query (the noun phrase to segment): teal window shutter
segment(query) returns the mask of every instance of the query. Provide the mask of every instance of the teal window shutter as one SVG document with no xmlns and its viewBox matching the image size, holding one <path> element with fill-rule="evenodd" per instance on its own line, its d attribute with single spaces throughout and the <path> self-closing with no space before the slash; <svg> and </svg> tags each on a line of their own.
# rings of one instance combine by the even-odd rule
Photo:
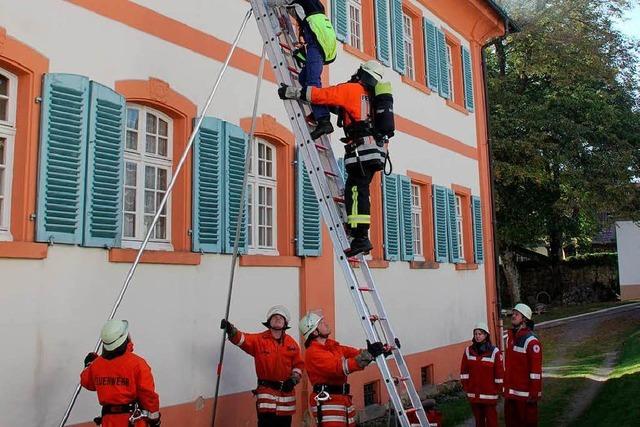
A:
<svg viewBox="0 0 640 427">
<path fill-rule="evenodd" d="M 466 47 L 462 46 L 461 49 L 462 55 L 463 77 L 464 83 L 465 105 L 468 111 L 473 111 L 474 107 L 473 79 L 470 51 Z"/>
<path fill-rule="evenodd" d="M 376 40 L 376 51 L 378 60 L 385 65 L 390 66 L 390 51 L 389 28 L 389 11 L 388 0 L 375 0 L 375 18 Z"/>
<path fill-rule="evenodd" d="M 75 244 L 81 244 L 83 230 L 86 148 L 88 121 L 89 91 L 89 79 L 83 76 L 68 74 L 46 74 L 44 78 L 41 117 L 39 167 L 36 224 L 36 241 Z"/>
<path fill-rule="evenodd" d="M 439 87 L 439 67 L 437 43 L 437 34 L 435 25 L 427 19 L 423 18 L 425 45 L 425 52 L 427 76 L 427 86 L 432 90 L 437 91 Z"/>
<path fill-rule="evenodd" d="M 401 260 L 406 261 L 412 261 L 414 257 L 413 224 L 412 205 L 411 182 L 408 176 L 398 176 L 398 186 L 400 214 L 401 251 L 400 252 Z"/>
<path fill-rule="evenodd" d="M 439 29 L 436 29 L 436 38 L 437 42 L 439 83 L 439 94 L 443 97 L 449 99 L 451 95 L 449 77 L 449 67 L 448 50 L 445 35 L 443 31 Z"/>
<path fill-rule="evenodd" d="M 331 12 L 332 23 L 335 30 L 337 39 L 343 42 L 347 42 L 348 32 L 348 21 L 347 4 L 347 0 L 331 0 Z"/>
<path fill-rule="evenodd" d="M 402 5 L 402 0 L 391 0 L 391 17 L 392 23 L 391 27 L 392 31 L 393 53 L 393 68 L 401 74 L 405 75 L 404 40 L 403 42 L 404 31 L 404 27 Z"/>
<path fill-rule="evenodd" d="M 111 89 L 92 81 L 90 87 L 90 93 L 88 139 L 86 176 L 87 180 L 85 199 L 85 216 L 83 245 L 94 247 L 119 247 L 121 242 L 122 228 L 123 179 L 124 159 L 125 121 L 126 102 L 125 98 Z"/>
<path fill-rule="evenodd" d="M 482 215 L 481 201 L 479 197 L 472 196 L 472 208 L 473 220 L 474 242 L 474 253 L 475 263 L 479 264 L 484 262 L 483 230 Z"/>
<path fill-rule="evenodd" d="M 223 121 L 213 117 L 204 117 L 200 130 L 196 136 L 193 159 L 193 219 L 192 246 L 194 252 L 218 253 L 222 252 L 222 235 L 223 213 L 222 199 L 223 163 L 222 155 Z"/>
<path fill-rule="evenodd" d="M 458 224 L 456 220 L 456 195 L 451 189 L 447 189 L 447 211 L 449 230 L 448 229 L 449 245 L 449 260 L 453 263 L 457 263 L 461 262 L 460 246 Z"/>
<path fill-rule="evenodd" d="M 245 161 L 248 139 L 248 137 L 242 129 L 230 123 L 225 122 L 224 127 L 224 139 L 225 143 L 223 151 L 224 161 L 224 189 L 223 194 L 225 219 L 224 224 L 224 240 L 225 244 L 223 248 L 225 253 L 232 253 L 235 241 L 237 217 L 240 207 L 241 196 L 244 178 Z M 247 249 L 247 219 L 246 199 L 244 204 L 245 208 L 242 216 L 243 220 L 241 225 L 239 247 L 239 253 L 246 253 Z"/>
<path fill-rule="evenodd" d="M 398 181 L 398 176 L 394 174 L 388 175 L 383 175 L 382 183 L 383 191 L 383 207 L 384 229 L 384 255 L 386 260 L 391 261 L 395 261 L 399 260 L 400 254 L 400 233 L 399 214 Z"/>
<path fill-rule="evenodd" d="M 320 216 L 320 207 L 298 147 L 297 151 L 296 174 L 296 208 L 297 226 L 296 247 L 298 256 L 319 256 L 321 253 L 322 237 L 322 222 Z"/>
<path fill-rule="evenodd" d="M 434 225 L 435 258 L 438 263 L 443 263 L 448 261 L 448 238 L 447 203 L 447 189 L 441 186 L 433 185 L 433 203 Z"/>
</svg>

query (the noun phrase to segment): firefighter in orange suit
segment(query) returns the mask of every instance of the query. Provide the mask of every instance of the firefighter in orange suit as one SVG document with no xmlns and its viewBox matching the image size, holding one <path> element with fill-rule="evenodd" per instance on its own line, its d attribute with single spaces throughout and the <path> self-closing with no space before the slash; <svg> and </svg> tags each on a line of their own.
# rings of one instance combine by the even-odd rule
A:
<svg viewBox="0 0 640 427">
<path fill-rule="evenodd" d="M 498 399 L 502 393 L 504 372 L 502 354 L 498 348 L 492 345 L 490 338 L 489 329 L 486 323 L 480 322 L 474 328 L 472 345 L 466 348 L 462 358 L 460 378 L 464 389 L 470 402 L 474 416 L 476 427 L 498 427 L 497 407 Z"/>
<path fill-rule="evenodd" d="M 344 346 L 333 340 L 328 338 L 331 332 L 331 328 L 320 314 L 311 311 L 300 320 L 300 330 L 305 340 L 305 362 L 308 376 L 314 390 L 309 399 L 311 410 L 319 427 L 355 427 L 355 409 L 352 404 L 352 398 L 347 378 L 350 373 L 362 370 L 378 356 L 384 353 L 384 346 L 381 342 L 371 343 L 367 342 L 367 350 Z"/>
<path fill-rule="evenodd" d="M 294 388 L 300 381 L 304 367 L 299 346 L 295 340 L 284 332 L 289 328 L 290 314 L 286 307 L 278 305 L 269 309 L 266 315 L 266 321 L 262 324 L 269 329 L 261 333 L 250 334 L 239 331 L 234 325 L 223 319 L 221 327 L 225 329 L 231 342 L 250 355 L 254 357 L 257 379 L 257 387 L 254 393 L 257 399 L 256 405 L 259 427 L 290 427 L 296 408 L 296 400 Z"/>
<path fill-rule="evenodd" d="M 526 304 L 517 304 L 514 308 L 511 318 L 512 324 L 512 329 L 508 331 L 506 351 L 506 364 L 504 388 L 505 400 L 505 419 L 507 427 L 530 427 L 538 425 L 538 402 L 542 394 L 542 347 L 540 342 L 533 332 L 532 311 Z"/>
<path fill-rule="evenodd" d="M 339 109 L 338 125 L 344 128 L 345 137 L 341 139 L 345 144 L 345 169 L 347 176 L 345 184 L 345 204 L 347 212 L 347 230 L 352 238 L 350 249 L 345 254 L 350 257 L 360 253 L 367 254 L 373 247 L 368 236 L 371 221 L 370 210 L 370 195 L 369 186 L 376 172 L 384 169 L 387 153 L 388 138 L 393 136 L 394 126 L 391 84 L 382 82 L 385 67 L 374 60 L 363 63 L 348 82 L 324 88 L 311 86 L 293 87 L 282 85 L 278 91 L 280 99 L 297 99 L 309 101 L 314 105 L 325 105 Z"/>
<path fill-rule="evenodd" d="M 86 389 L 97 392 L 98 401 L 102 406 L 101 417 L 97 417 L 94 422 L 105 427 L 130 427 L 160 426 L 159 398 L 155 390 L 154 382 L 151 369 L 143 358 L 133 353 L 133 345 L 128 333 L 128 322 L 124 320 L 108 320 L 101 331 L 101 337 L 103 348 L 101 357 L 94 353 L 89 353 L 84 360 L 85 368 L 81 374 L 81 385 Z"/>
</svg>

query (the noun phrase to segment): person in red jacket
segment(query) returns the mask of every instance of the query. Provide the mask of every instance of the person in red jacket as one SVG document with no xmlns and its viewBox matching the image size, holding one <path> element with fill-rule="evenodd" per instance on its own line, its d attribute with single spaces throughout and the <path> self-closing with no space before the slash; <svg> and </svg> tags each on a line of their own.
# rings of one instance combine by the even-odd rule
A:
<svg viewBox="0 0 640 427">
<path fill-rule="evenodd" d="M 313 388 L 313 392 L 310 396 L 309 400 L 311 411 L 315 417 L 318 427 L 355 427 L 355 409 L 352 405 L 352 398 L 347 380 L 347 376 L 352 373 L 363 369 L 386 350 L 381 342 L 371 343 L 367 341 L 367 350 L 340 345 L 337 341 L 330 339 L 331 329 L 322 315 L 315 312 L 309 312 L 300 321 L 300 330 L 305 340 L 305 364 L 310 382 Z"/>
<path fill-rule="evenodd" d="M 489 329 L 486 323 L 480 322 L 474 327 L 472 345 L 466 348 L 462 358 L 460 378 L 471 405 L 477 427 L 498 427 L 497 408 L 498 397 L 502 394 L 504 372 L 502 354 L 498 348 L 492 345 L 490 338 Z"/>
<path fill-rule="evenodd" d="M 370 211 L 370 194 L 369 187 L 375 173 L 383 169 L 387 155 L 386 144 L 388 140 L 387 135 L 378 135 L 374 121 L 372 104 L 374 96 L 383 95 L 375 93 L 380 90 L 388 90 L 390 95 L 390 86 L 377 85 L 382 81 L 385 67 L 373 59 L 362 64 L 349 82 L 323 88 L 311 86 L 296 87 L 281 85 L 278 94 L 281 99 L 299 99 L 308 101 L 315 105 L 324 105 L 339 108 L 339 120 L 338 125 L 343 127 L 346 136 L 341 139 L 346 145 L 344 161 L 346 174 L 345 191 L 345 205 L 347 213 L 347 230 L 352 238 L 350 249 L 344 253 L 350 257 L 361 253 L 368 254 L 373 247 L 368 237 L 371 220 Z M 391 108 L 389 118 L 394 116 Z"/>
<path fill-rule="evenodd" d="M 542 394 L 542 345 L 533 332 L 532 311 L 527 305 L 520 303 L 514 307 L 511 318 L 512 329 L 508 331 L 506 350 L 506 364 L 504 388 L 505 398 L 505 419 L 507 427 L 523 427 L 538 426 L 538 408 L 537 404 Z"/>
<path fill-rule="evenodd" d="M 159 398 L 155 390 L 154 380 L 150 367 L 143 358 L 133 353 L 133 344 L 128 333 L 128 322 L 124 320 L 108 320 L 102 329 L 101 336 L 103 350 L 100 356 L 95 353 L 89 353 L 84 360 L 85 368 L 81 374 L 81 385 L 86 389 L 97 392 L 98 401 L 102 407 L 101 416 L 95 419 L 96 424 L 106 427 L 133 427 L 160 426 Z"/>
<path fill-rule="evenodd" d="M 266 316 L 266 321 L 262 324 L 269 329 L 263 332 L 250 334 L 239 331 L 234 325 L 223 319 L 221 326 L 225 330 L 231 342 L 239 347 L 248 354 L 254 357 L 255 367 L 257 378 L 257 389 L 253 391 L 257 399 L 256 405 L 258 420 L 258 427 L 290 427 L 296 408 L 296 400 L 294 388 L 300 381 L 304 366 L 301 356 L 300 348 L 295 340 L 284 332 L 289 328 L 290 314 L 286 307 L 278 305 L 269 309 Z"/>
</svg>

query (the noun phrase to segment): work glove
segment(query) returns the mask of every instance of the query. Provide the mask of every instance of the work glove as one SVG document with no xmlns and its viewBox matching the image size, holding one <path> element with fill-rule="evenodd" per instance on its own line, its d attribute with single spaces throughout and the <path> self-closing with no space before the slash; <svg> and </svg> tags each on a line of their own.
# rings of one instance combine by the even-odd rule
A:
<svg viewBox="0 0 640 427">
<path fill-rule="evenodd" d="M 375 359 L 368 350 L 361 350 L 361 352 L 357 355 L 355 357 L 356 362 L 360 368 L 364 368 L 365 367 L 369 364 Z"/>
<path fill-rule="evenodd" d="M 282 84 L 278 90 L 278 94 L 280 99 L 284 100 L 289 99 L 302 99 L 302 89 L 290 86 L 284 85 L 286 84 Z"/>
<path fill-rule="evenodd" d="M 98 359 L 98 354 L 94 352 L 91 352 L 87 354 L 84 360 L 84 364 L 85 368 L 89 366 L 97 357 Z"/>
<path fill-rule="evenodd" d="M 229 338 L 232 338 L 236 335 L 238 331 L 236 327 L 230 322 L 225 319 L 221 320 L 220 328 L 226 331 L 227 334 Z"/>
<path fill-rule="evenodd" d="M 381 342 L 377 342 L 371 343 L 368 339 L 367 341 L 367 351 L 375 358 L 381 355 L 385 352 L 385 347 Z"/>
<path fill-rule="evenodd" d="M 293 391 L 294 387 L 298 384 L 299 380 L 297 377 L 292 376 L 283 382 L 281 389 L 284 392 L 289 392 Z"/>
</svg>

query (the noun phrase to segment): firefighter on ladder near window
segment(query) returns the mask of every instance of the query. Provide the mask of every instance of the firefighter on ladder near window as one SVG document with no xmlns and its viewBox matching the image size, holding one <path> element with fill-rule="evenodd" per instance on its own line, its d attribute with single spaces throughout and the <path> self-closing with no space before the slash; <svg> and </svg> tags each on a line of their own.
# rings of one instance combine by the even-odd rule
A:
<svg viewBox="0 0 640 427">
<path fill-rule="evenodd" d="M 102 356 L 92 352 L 87 355 L 84 362 L 85 368 L 81 374 L 81 385 L 86 389 L 97 392 L 98 400 L 102 407 L 101 416 L 94 419 L 95 424 L 105 427 L 133 427 L 160 426 L 159 398 L 156 392 L 151 369 L 143 358 L 133 353 L 133 345 L 128 332 L 128 322 L 124 320 L 108 320 L 101 331 L 101 338 L 103 346 Z"/>
<path fill-rule="evenodd" d="M 476 427 L 498 427 L 497 406 L 499 397 L 502 393 L 503 387 L 504 369 L 502 355 L 499 349 L 491 344 L 489 329 L 486 323 L 480 322 L 474 326 L 472 345 L 466 348 L 462 358 L 460 378 L 464 389 L 470 402 L 474 416 Z"/>
<path fill-rule="evenodd" d="M 266 321 L 262 324 L 269 329 L 261 333 L 250 334 L 239 331 L 234 325 L 223 319 L 220 328 L 225 329 L 231 342 L 250 355 L 254 357 L 257 379 L 257 387 L 254 393 L 257 399 L 256 403 L 258 422 L 258 427 L 290 427 L 296 408 L 295 386 L 300 382 L 304 365 L 301 356 L 300 347 L 294 339 L 284 332 L 289 328 L 290 314 L 286 307 L 279 305 L 269 308 L 266 316 Z"/>
<path fill-rule="evenodd" d="M 347 380 L 347 376 L 353 372 L 362 370 L 378 356 L 385 352 L 385 348 L 381 342 L 371 343 L 367 342 L 367 349 L 360 349 L 344 346 L 329 338 L 332 330 L 322 315 L 317 312 L 309 312 L 300 321 L 299 328 L 305 340 L 305 364 L 308 376 L 313 389 L 309 399 L 311 410 L 319 427 L 355 427 L 355 409 L 352 404 L 352 398 Z"/>
<path fill-rule="evenodd" d="M 345 137 L 341 139 L 345 144 L 345 153 L 344 162 L 347 176 L 345 186 L 345 202 L 347 213 L 347 230 L 352 238 L 350 249 L 345 252 L 349 257 L 362 253 L 367 255 L 373 247 L 368 235 L 371 222 L 370 209 L 370 195 L 369 186 L 376 172 L 384 169 L 387 158 L 387 141 L 394 134 L 393 101 L 390 84 L 382 81 L 385 67 L 373 59 L 362 64 L 348 82 L 324 88 L 308 86 L 300 88 L 291 87 L 283 84 L 277 91 L 281 99 L 297 99 L 309 101 L 313 104 L 327 105 L 338 109 L 338 125 L 344 127 Z"/>
<path fill-rule="evenodd" d="M 504 389 L 505 397 L 505 419 L 507 427 L 533 427 L 538 425 L 538 402 L 542 394 L 542 347 L 540 342 L 533 332 L 532 311 L 527 305 L 520 303 L 514 307 L 511 318 L 512 329 L 508 331 L 505 359 L 506 363 Z"/>
</svg>

